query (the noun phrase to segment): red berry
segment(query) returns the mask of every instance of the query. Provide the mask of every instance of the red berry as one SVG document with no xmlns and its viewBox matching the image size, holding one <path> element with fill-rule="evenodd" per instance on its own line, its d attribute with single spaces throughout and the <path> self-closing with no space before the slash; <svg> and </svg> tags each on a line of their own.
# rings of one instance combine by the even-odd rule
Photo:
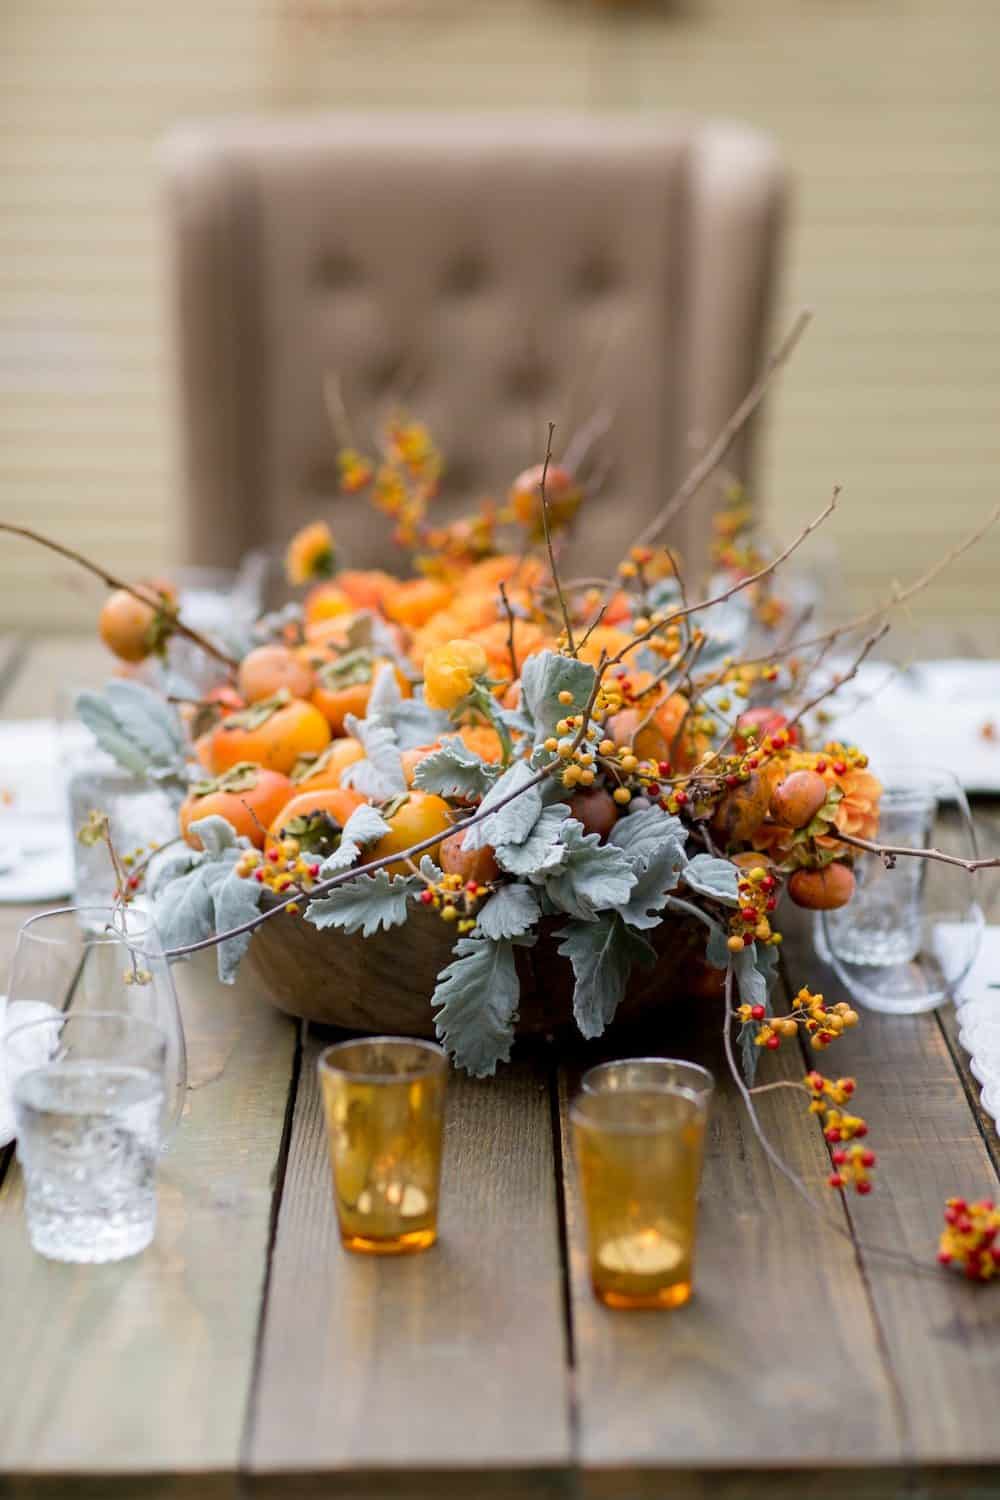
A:
<svg viewBox="0 0 1000 1500">
<path fill-rule="evenodd" d="M 755 756 L 748 759 L 747 764 L 749 768 L 753 770 L 758 768 L 760 764 L 759 758 Z"/>
<path fill-rule="evenodd" d="M 844 1093 L 848 1096 L 852 1095 L 855 1090 L 855 1084 L 853 1080 L 849 1079 L 846 1079 L 840 1082 Z"/>
<path fill-rule="evenodd" d="M 138 888 L 140 881 L 140 876 L 133 874 L 128 878 L 128 887 L 133 890 Z"/>
<path fill-rule="evenodd" d="M 839 1172 L 834 1172 L 829 1175 L 828 1179 L 828 1185 L 834 1188 L 842 1188 L 844 1185 L 844 1179 Z"/>
<path fill-rule="evenodd" d="M 320 867 L 318 863 L 314 863 L 307 867 L 308 873 L 310 877 L 314 878 L 318 875 Z"/>
<path fill-rule="evenodd" d="M 749 933 L 745 933 L 743 936 L 743 942 L 745 947 L 751 946 L 754 940 L 753 935 Z"/>
<path fill-rule="evenodd" d="M 761 888 L 766 892 L 771 892 L 775 889 L 776 883 L 775 879 L 769 875 L 761 882 Z"/>
<path fill-rule="evenodd" d="M 953 1257 L 950 1252 L 943 1250 L 938 1252 L 937 1259 L 941 1265 L 947 1265 L 951 1263 Z"/>
<path fill-rule="evenodd" d="M 858 1181 L 855 1185 L 857 1193 L 861 1195 L 866 1195 L 871 1192 L 872 1188 L 871 1181 L 864 1179 Z"/>
<path fill-rule="evenodd" d="M 967 1203 L 965 1199 L 960 1197 L 955 1197 L 950 1200 L 950 1209 L 958 1213 L 964 1212 L 967 1208 Z"/>
<path fill-rule="evenodd" d="M 993 1201 L 989 1199 L 985 1199 L 980 1201 L 979 1205 L 980 1209 L 986 1212 L 991 1212 L 994 1207 Z"/>
<path fill-rule="evenodd" d="M 736 775 L 730 774 L 725 777 L 725 783 L 728 788 L 732 789 L 740 784 L 740 778 Z"/>
<path fill-rule="evenodd" d="M 843 761 L 839 760 L 833 763 L 833 770 L 836 775 L 841 775 L 845 774 L 847 770 L 847 764 Z"/>
<path fill-rule="evenodd" d="M 772 1035 L 765 1041 L 765 1047 L 769 1050 L 777 1050 L 780 1045 L 780 1038 L 776 1035 Z"/>
<path fill-rule="evenodd" d="M 828 1142 L 835 1142 L 842 1139 L 839 1126 L 830 1126 L 825 1129 L 824 1134 Z"/>
<path fill-rule="evenodd" d="M 420 900 L 423 904 L 428 905 L 432 903 L 433 899 L 433 894 L 430 889 L 425 889 L 420 896 Z"/>
<path fill-rule="evenodd" d="M 765 904 L 766 911 L 770 912 L 775 910 L 777 905 L 776 898 L 770 897 Z"/>
<path fill-rule="evenodd" d="M 827 768 L 827 763 L 825 759 L 821 759 L 816 762 L 815 770 L 820 773 L 824 772 Z"/>
<path fill-rule="evenodd" d="M 688 795 L 682 788 L 674 793 L 674 798 L 678 805 L 683 806 L 688 802 Z"/>
<path fill-rule="evenodd" d="M 964 1273 L 968 1279 L 978 1280 L 983 1279 L 981 1270 L 979 1266 L 975 1261 L 970 1259 L 966 1264 L 964 1268 Z"/>
<path fill-rule="evenodd" d="M 741 909 L 740 916 L 744 922 L 756 922 L 757 918 L 756 910 L 752 907 L 746 907 Z"/>
<path fill-rule="evenodd" d="M 842 1149 L 837 1149 L 831 1153 L 833 1163 L 838 1167 L 844 1165 L 847 1160 L 847 1152 Z"/>
<path fill-rule="evenodd" d="M 263 868 L 257 868 L 254 872 L 255 879 L 262 883 L 264 880 L 264 872 Z"/>
<path fill-rule="evenodd" d="M 751 1006 L 751 1018 L 757 1021 L 762 1020 L 766 1014 L 764 1005 L 757 1005 Z"/>
<path fill-rule="evenodd" d="M 658 783 L 648 783 L 646 790 L 648 796 L 655 799 L 660 796 L 661 789 Z"/>
<path fill-rule="evenodd" d="M 870 1150 L 865 1150 L 861 1155 L 861 1161 L 863 1166 L 867 1168 L 873 1168 L 876 1164 L 876 1154 Z"/>
<path fill-rule="evenodd" d="M 959 1212 L 957 1208 L 953 1206 L 949 1206 L 945 1212 L 944 1217 L 947 1224 L 954 1226 L 959 1216 Z"/>
<path fill-rule="evenodd" d="M 465 890 L 471 894 L 475 894 L 478 888 L 476 881 L 470 881 L 466 883 Z"/>
<path fill-rule="evenodd" d="M 277 863 L 281 857 L 280 853 L 277 849 L 273 848 L 268 851 L 267 858 L 273 863 Z"/>
<path fill-rule="evenodd" d="M 958 1232 L 964 1234 L 968 1233 L 972 1228 L 971 1220 L 967 1216 L 963 1215 L 959 1217 L 956 1226 Z"/>
<path fill-rule="evenodd" d="M 658 764 L 658 768 L 659 774 L 663 777 L 667 777 L 670 775 L 671 767 L 669 761 L 660 761 Z"/>
<path fill-rule="evenodd" d="M 993 1246 L 990 1251 L 990 1254 L 995 1264 L 1000 1264 L 1000 1247 Z"/>
</svg>

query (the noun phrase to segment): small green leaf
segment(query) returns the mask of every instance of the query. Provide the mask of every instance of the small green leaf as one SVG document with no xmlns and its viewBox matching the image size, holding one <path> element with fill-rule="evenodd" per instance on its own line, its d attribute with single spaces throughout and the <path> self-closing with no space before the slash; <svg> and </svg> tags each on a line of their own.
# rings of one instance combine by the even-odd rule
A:
<svg viewBox="0 0 1000 1500">
<path fill-rule="evenodd" d="M 438 1037 L 457 1065 L 477 1077 L 492 1076 L 499 1062 L 509 1060 L 520 989 L 511 941 L 493 941 L 484 937 L 462 937 L 455 944 L 455 959 L 441 972 L 431 1000 L 435 1013 L 435 1029 Z"/>
<path fill-rule="evenodd" d="M 627 902 L 637 878 L 625 853 L 611 844 L 601 844 L 598 834 L 585 834 L 581 823 L 570 817 L 561 826 L 560 839 L 567 852 L 562 868 L 544 874 L 545 893 L 557 908 L 583 921 L 594 921 L 601 910 L 620 907 Z"/>
<path fill-rule="evenodd" d="M 689 887 L 704 896 L 728 906 L 735 908 L 739 904 L 737 887 L 739 878 L 737 868 L 731 861 L 706 854 L 698 854 L 685 866 L 681 877 Z"/>
<path fill-rule="evenodd" d="M 361 875 L 330 892 L 327 896 L 311 901 L 305 912 L 305 918 L 318 928 L 336 927 L 349 934 L 359 931 L 366 937 L 402 924 L 407 920 L 407 899 L 422 885 L 416 876 L 390 877 L 384 868 L 371 875 Z"/>
<path fill-rule="evenodd" d="M 611 1021 L 624 994 L 633 963 L 638 962 L 647 967 L 655 962 L 656 952 L 648 942 L 630 930 L 616 913 L 604 913 L 598 920 L 590 922 L 571 922 L 555 934 L 562 939 L 557 952 L 571 961 L 576 981 L 573 1001 L 574 1017 L 583 1036 L 589 1038 L 600 1036 Z"/>
<path fill-rule="evenodd" d="M 530 886 L 520 883 L 499 886 L 479 910 L 477 921 L 477 933 L 494 940 L 505 939 L 522 936 L 530 931 L 538 920 L 541 913 L 537 895 Z"/>
</svg>

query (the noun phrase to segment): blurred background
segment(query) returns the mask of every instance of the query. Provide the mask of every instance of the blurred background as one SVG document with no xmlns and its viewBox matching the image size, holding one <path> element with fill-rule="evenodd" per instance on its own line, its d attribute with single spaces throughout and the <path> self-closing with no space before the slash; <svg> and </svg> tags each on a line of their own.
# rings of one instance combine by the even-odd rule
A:
<svg viewBox="0 0 1000 1500">
<path fill-rule="evenodd" d="M 991 0 L 589 0 L 192 0 L 6 0 L 0 9 L 4 127 L 0 151 L 4 251 L 0 267 L 0 516 L 56 534 L 126 576 L 141 576 L 176 553 L 178 481 L 157 142 L 180 120 L 238 114 L 408 110 L 576 111 L 598 115 L 669 110 L 736 116 L 773 134 L 796 183 L 776 329 L 805 301 L 817 310 L 814 324 L 770 403 L 758 500 L 775 535 L 790 535 L 839 481 L 845 490 L 836 536 L 849 604 L 863 604 L 932 562 L 997 501 L 1000 439 L 1000 115 L 996 87 L 1000 7 Z M 0 546 L 0 626 L 54 629 L 93 619 L 94 592 L 43 553 L 7 539 Z M 920 607 L 972 630 L 993 604 L 1000 536 L 990 536 L 941 581 Z"/>
</svg>

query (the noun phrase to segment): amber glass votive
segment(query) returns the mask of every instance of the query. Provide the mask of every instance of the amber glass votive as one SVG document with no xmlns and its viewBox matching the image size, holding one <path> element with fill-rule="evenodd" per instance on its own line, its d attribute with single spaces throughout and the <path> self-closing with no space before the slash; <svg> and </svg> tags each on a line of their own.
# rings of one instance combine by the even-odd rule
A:
<svg viewBox="0 0 1000 1500">
<path fill-rule="evenodd" d="M 679 1087 L 702 1097 L 708 1110 L 715 1087 L 715 1076 L 707 1069 L 696 1063 L 676 1058 L 642 1057 L 608 1062 L 595 1066 L 584 1073 L 581 1083 L 584 1092 L 595 1093 L 625 1090 L 642 1090 Z"/>
<path fill-rule="evenodd" d="M 432 1043 L 389 1037 L 377 1037 L 330 1046 L 321 1054 L 318 1064 L 327 1128 L 335 1201 L 342 1243 L 350 1251 L 387 1255 L 411 1253 L 429 1248 L 436 1241 L 447 1065 L 445 1051 Z"/>
<path fill-rule="evenodd" d="M 615 1090 L 580 1094 L 570 1109 L 587 1228 L 590 1271 L 595 1297 L 612 1308 L 677 1308 L 688 1300 L 692 1291 L 698 1189 L 704 1145 L 706 1104 L 698 1095 L 677 1086 L 645 1090 Z"/>
</svg>

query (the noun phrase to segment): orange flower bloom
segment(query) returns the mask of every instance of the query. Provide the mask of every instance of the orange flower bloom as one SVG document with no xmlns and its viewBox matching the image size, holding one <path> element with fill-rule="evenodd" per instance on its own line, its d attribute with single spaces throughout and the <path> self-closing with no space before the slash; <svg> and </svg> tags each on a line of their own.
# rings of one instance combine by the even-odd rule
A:
<svg viewBox="0 0 1000 1500">
<path fill-rule="evenodd" d="M 325 522 L 314 522 L 298 531 L 289 542 L 286 554 L 286 574 L 290 583 L 296 586 L 331 577 L 335 570 L 336 553 L 334 539 L 329 527 Z"/>
</svg>

